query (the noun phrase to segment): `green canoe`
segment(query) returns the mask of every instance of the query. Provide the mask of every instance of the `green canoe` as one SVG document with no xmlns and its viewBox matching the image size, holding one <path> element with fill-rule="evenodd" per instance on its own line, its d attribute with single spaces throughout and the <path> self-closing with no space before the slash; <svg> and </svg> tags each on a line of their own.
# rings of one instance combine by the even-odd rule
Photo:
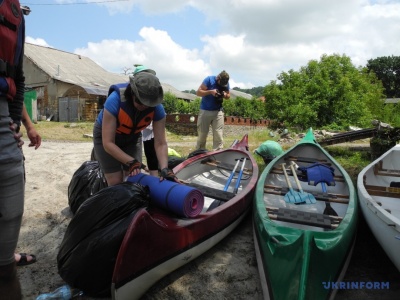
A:
<svg viewBox="0 0 400 300">
<path fill-rule="evenodd" d="M 259 179 L 256 189 L 253 213 L 254 240 L 258 266 L 265 299 L 285 300 L 298 299 L 333 299 L 347 268 L 355 241 L 357 222 L 357 198 L 353 184 L 348 174 L 315 140 L 312 129 L 310 129 L 301 141 L 268 164 Z"/>
</svg>

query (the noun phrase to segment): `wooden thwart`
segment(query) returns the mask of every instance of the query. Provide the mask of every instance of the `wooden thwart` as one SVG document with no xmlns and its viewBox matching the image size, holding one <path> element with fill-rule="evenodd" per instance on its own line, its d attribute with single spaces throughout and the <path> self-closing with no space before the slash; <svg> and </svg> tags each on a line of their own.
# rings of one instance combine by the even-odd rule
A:
<svg viewBox="0 0 400 300">
<path fill-rule="evenodd" d="M 400 188 L 394 187 L 386 187 L 382 186 L 368 185 L 364 184 L 364 186 L 366 190 L 370 195 L 377 196 L 387 197 L 396 198 L 400 198 Z"/>
<path fill-rule="evenodd" d="M 307 157 L 306 157 L 289 156 L 285 157 L 285 160 L 294 161 L 295 161 L 307 163 L 322 163 L 330 166 L 332 164 L 327 161 L 329 160 L 323 159 L 315 159 Z"/>
<path fill-rule="evenodd" d="M 186 182 L 185 183 L 186 185 L 190 186 L 199 190 L 202 192 L 204 196 L 223 201 L 227 201 L 231 199 L 237 195 L 234 193 L 221 190 L 209 187 L 194 183 Z"/>
<path fill-rule="evenodd" d="M 303 191 L 311 194 L 314 195 L 315 199 L 317 200 L 336 203 L 347 204 L 349 203 L 349 195 L 332 193 L 326 193 L 326 194 L 319 192 L 312 192 L 308 190 Z M 273 185 L 264 185 L 264 192 L 266 193 L 278 195 L 284 195 L 288 192 L 288 188 L 286 187 L 277 186 Z"/>
<path fill-rule="evenodd" d="M 275 174 L 282 174 L 283 176 L 283 172 L 282 169 L 275 167 L 271 169 L 270 173 Z M 344 182 L 344 177 L 342 176 L 334 176 L 334 180 L 338 182 Z M 287 172 L 289 176 L 292 176 L 293 175 L 291 170 L 289 169 L 288 168 Z"/>
<path fill-rule="evenodd" d="M 383 167 L 383 163 L 384 162 L 380 161 L 374 165 L 373 170 L 375 175 L 383 176 L 387 176 L 400 177 L 400 170 L 390 169 L 384 169 Z"/>
<path fill-rule="evenodd" d="M 324 228 L 331 229 L 337 228 L 342 220 L 342 218 L 337 216 L 327 215 L 319 213 L 309 212 L 302 211 L 298 210 L 284 208 L 266 207 L 267 212 L 269 217 L 274 220 L 282 221 L 292 223 Z"/>
<path fill-rule="evenodd" d="M 220 162 L 215 160 L 205 160 L 200 163 L 205 164 L 211 166 L 220 168 L 225 170 L 232 171 L 233 171 L 234 167 L 234 165 Z M 252 171 L 246 168 L 243 169 L 243 174 L 248 175 L 252 174 Z M 239 170 L 236 170 L 235 173 L 239 173 L 240 172 L 240 168 Z"/>
</svg>

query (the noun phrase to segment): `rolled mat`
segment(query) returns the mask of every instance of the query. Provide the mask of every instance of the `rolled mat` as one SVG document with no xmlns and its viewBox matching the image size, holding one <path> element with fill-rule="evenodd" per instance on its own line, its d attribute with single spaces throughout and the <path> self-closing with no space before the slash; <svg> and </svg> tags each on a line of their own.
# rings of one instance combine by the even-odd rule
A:
<svg viewBox="0 0 400 300">
<path fill-rule="evenodd" d="M 204 196 L 201 191 L 195 188 L 167 180 L 159 181 L 161 180 L 157 177 L 141 173 L 137 175 L 128 177 L 128 181 L 146 186 L 148 186 L 150 191 L 150 203 L 151 203 L 159 207 L 174 213 L 182 217 L 191 218 L 195 217 L 201 213 L 204 205 Z"/>
</svg>

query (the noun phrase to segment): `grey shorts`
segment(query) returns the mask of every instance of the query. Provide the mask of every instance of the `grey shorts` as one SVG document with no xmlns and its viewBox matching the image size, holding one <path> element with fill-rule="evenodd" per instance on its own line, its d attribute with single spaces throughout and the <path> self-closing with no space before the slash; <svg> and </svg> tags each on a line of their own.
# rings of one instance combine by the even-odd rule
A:
<svg viewBox="0 0 400 300">
<path fill-rule="evenodd" d="M 103 146 L 102 140 L 102 136 L 100 126 L 96 123 L 94 127 L 93 134 L 95 156 L 100 165 L 101 168 L 104 173 L 114 173 L 122 170 L 122 163 L 117 160 L 112 156 L 106 152 Z M 119 147 L 126 153 L 136 159 L 142 162 L 142 137 L 138 138 L 138 139 L 123 146 L 117 145 Z"/>
<path fill-rule="evenodd" d="M 18 240 L 22 218 L 24 207 L 24 188 L 25 184 L 24 177 L 24 168 L 22 151 L 18 148 L 17 143 L 9 127 L 8 104 L 3 102 L 0 98 L 0 266 L 4 266 L 10 264 L 15 260 L 14 255 Z"/>
</svg>

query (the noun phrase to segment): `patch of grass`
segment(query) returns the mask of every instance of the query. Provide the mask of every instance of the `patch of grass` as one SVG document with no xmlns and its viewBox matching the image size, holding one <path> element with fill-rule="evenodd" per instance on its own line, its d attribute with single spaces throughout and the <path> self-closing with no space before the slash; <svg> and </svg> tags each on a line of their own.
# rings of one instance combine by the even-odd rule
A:
<svg viewBox="0 0 400 300">
<path fill-rule="evenodd" d="M 85 142 L 92 142 L 93 139 L 84 135 L 92 135 L 94 122 L 79 122 L 73 123 L 40 121 L 35 124 L 35 128 L 41 136 L 43 141 L 62 141 Z M 349 174 L 355 184 L 358 174 L 370 161 L 370 154 L 364 151 L 352 151 L 345 147 L 329 146 L 327 150 L 342 166 Z M 194 150 L 197 136 L 183 136 L 167 131 L 167 139 L 169 146 L 179 153 L 184 157 L 188 156 Z M 249 149 L 252 153 L 259 145 L 268 140 L 275 140 L 269 134 L 269 130 L 253 131 L 249 132 Z M 262 158 L 254 153 L 254 155 L 260 170 L 260 174 L 265 168 L 265 164 Z M 229 136 L 224 136 L 225 147 L 229 147 L 237 137 Z M 24 141 L 28 141 L 25 129 L 22 125 L 21 129 Z M 212 145 L 212 134 L 207 137 L 207 145 Z M 283 150 L 286 150 L 291 146 L 285 145 Z"/>
<path fill-rule="evenodd" d="M 73 123 L 61 122 L 39 121 L 34 125 L 37 131 L 41 136 L 43 141 L 49 140 L 52 141 L 63 141 L 86 142 L 91 142 L 91 138 L 85 137 L 86 134 L 92 135 L 93 131 L 93 127 L 94 123 L 82 122 Z M 21 131 L 23 134 L 23 138 L 26 142 L 28 140 L 25 128 L 21 125 Z"/>
<path fill-rule="evenodd" d="M 328 151 L 334 158 L 347 172 L 351 178 L 355 186 L 357 181 L 357 177 L 364 167 L 368 165 L 371 161 L 370 154 L 365 151 L 353 151 L 348 148 L 342 147 L 328 147 Z"/>
</svg>

